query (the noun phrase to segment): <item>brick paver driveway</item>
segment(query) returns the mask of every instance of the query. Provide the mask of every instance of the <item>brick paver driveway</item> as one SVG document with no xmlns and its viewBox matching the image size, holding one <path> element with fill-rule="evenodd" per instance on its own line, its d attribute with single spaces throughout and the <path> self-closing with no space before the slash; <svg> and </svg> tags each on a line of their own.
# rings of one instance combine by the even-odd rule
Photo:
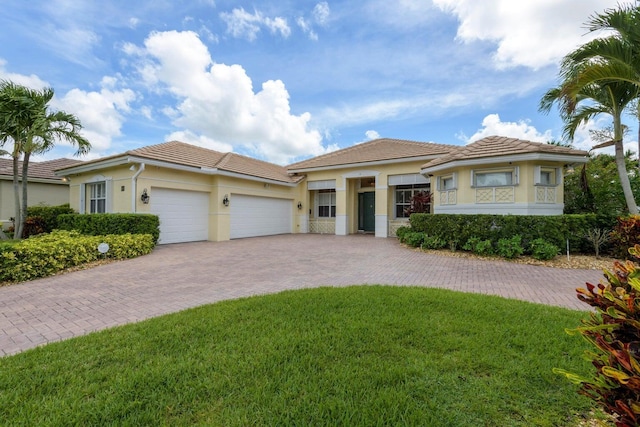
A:
<svg viewBox="0 0 640 427">
<path fill-rule="evenodd" d="M 603 275 L 600 271 L 555 269 L 497 261 L 483 261 L 431 255 L 402 247 L 394 238 L 383 239 L 366 236 L 303 235 L 299 234 L 237 240 L 219 243 L 205 242 L 159 246 L 152 254 L 136 259 L 109 264 L 90 269 L 0 288 L 0 355 L 12 354 L 42 344 L 221 300 L 301 288 L 361 284 L 416 285 L 495 295 L 582 310 L 589 308 L 575 298 L 575 288 L 589 281 L 597 283 Z"/>
</svg>

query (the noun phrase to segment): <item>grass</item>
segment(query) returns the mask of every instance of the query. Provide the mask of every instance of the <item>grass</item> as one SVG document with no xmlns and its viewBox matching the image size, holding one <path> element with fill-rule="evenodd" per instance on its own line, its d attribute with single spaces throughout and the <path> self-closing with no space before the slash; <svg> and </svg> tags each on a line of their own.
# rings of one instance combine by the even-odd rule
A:
<svg viewBox="0 0 640 427">
<path fill-rule="evenodd" d="M 377 426 L 390 425 L 469 426 L 573 426 L 591 410 L 591 402 L 576 393 L 576 387 L 551 371 L 555 366 L 585 374 L 590 366 L 581 356 L 587 345 L 581 338 L 568 336 L 563 329 L 577 326 L 586 313 L 493 297 L 422 288 L 360 286 L 294 291 L 218 303 L 41 347 L 0 360 L 0 417 L 4 425 L 194 425 L 246 426 L 251 425 Z"/>
</svg>

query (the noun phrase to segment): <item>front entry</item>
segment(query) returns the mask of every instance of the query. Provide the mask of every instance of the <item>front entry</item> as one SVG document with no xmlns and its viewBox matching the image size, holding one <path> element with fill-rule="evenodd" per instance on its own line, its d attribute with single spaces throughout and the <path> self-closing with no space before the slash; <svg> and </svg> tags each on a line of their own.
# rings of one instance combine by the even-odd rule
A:
<svg viewBox="0 0 640 427">
<path fill-rule="evenodd" d="M 371 232 L 375 232 L 375 192 L 358 193 L 358 231 Z"/>
</svg>

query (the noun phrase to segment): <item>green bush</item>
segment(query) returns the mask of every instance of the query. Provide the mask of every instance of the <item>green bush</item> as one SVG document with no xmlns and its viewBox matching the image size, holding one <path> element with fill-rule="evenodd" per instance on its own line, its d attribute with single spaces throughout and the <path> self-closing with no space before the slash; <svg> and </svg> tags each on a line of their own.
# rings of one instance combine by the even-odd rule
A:
<svg viewBox="0 0 640 427">
<path fill-rule="evenodd" d="M 423 243 L 426 236 L 424 233 L 416 232 L 408 232 L 404 234 L 403 242 L 412 247 L 421 247 L 422 243 Z"/>
<path fill-rule="evenodd" d="M 543 239 L 536 239 L 530 243 L 530 250 L 532 257 L 538 260 L 550 260 L 556 257 L 560 251 L 558 247 L 548 242 Z"/>
<path fill-rule="evenodd" d="M 141 214 L 103 213 L 105 214 L 74 214 L 60 215 L 58 218 L 59 224 L 59 228 L 63 230 L 76 230 L 85 235 L 93 235 L 148 234 L 152 235 L 155 244 L 159 237 L 159 219 L 157 215 Z"/>
<path fill-rule="evenodd" d="M 436 236 L 425 236 L 421 246 L 422 249 L 441 249 L 445 248 L 448 244 L 447 242 L 443 240 Z"/>
<path fill-rule="evenodd" d="M 396 237 L 401 241 L 399 242 L 403 242 L 403 237 L 404 239 L 405 234 L 411 231 L 411 228 L 407 226 L 400 226 L 396 231 Z"/>
<path fill-rule="evenodd" d="M 479 255 L 486 256 L 492 255 L 495 253 L 493 248 L 493 244 L 490 239 L 482 240 L 477 237 L 471 237 L 465 244 L 463 247 L 464 250 L 470 251 Z"/>
<path fill-rule="evenodd" d="M 103 257 L 115 259 L 126 259 L 150 253 L 154 249 L 155 242 L 150 234 L 141 235 L 131 234 L 96 236 L 87 236 L 81 235 L 76 231 L 54 231 L 54 232 L 26 239 L 0 250 L 0 282 L 7 281 L 13 282 L 29 280 L 54 274 L 64 269 L 93 261 Z M 99 253 L 97 249 L 98 245 L 103 242 L 109 244 L 109 251 L 104 255 Z"/>
<path fill-rule="evenodd" d="M 523 244 L 527 246 L 536 239 L 540 238 L 560 248 L 566 249 L 568 239 L 570 251 L 576 253 L 594 253 L 593 245 L 584 237 L 589 229 L 598 228 L 612 228 L 615 224 L 615 217 L 591 214 L 546 216 L 534 215 L 490 215 L 482 214 L 474 215 L 452 214 L 412 214 L 410 218 L 411 230 L 417 232 L 422 232 L 430 236 L 436 236 L 446 241 L 456 240 L 461 242 L 465 242 L 474 237 L 480 240 L 490 240 L 495 246 L 500 238 L 508 239 L 517 234 L 521 236 Z"/>
<path fill-rule="evenodd" d="M 507 259 L 513 259 L 523 254 L 524 250 L 522 246 L 522 239 L 520 235 L 517 234 L 510 238 L 502 238 L 498 240 L 496 253 L 500 256 Z"/>
<path fill-rule="evenodd" d="M 594 308 L 588 319 L 582 320 L 583 326 L 567 332 L 572 333 L 580 333 L 594 347 L 593 351 L 586 352 L 586 356 L 591 360 L 595 371 L 590 379 L 559 369 L 554 370 L 580 386 L 580 393 L 594 400 L 608 412 L 617 416 L 615 422 L 616 426 L 637 426 L 640 419 L 640 406 L 638 402 L 640 394 L 640 343 L 637 339 L 640 335 L 640 313 L 638 306 L 640 299 L 640 271 L 632 261 L 615 262 L 613 272 L 605 271 L 606 283 L 602 280 L 597 286 L 587 282 L 587 289 L 577 289 L 579 299 Z M 636 245 L 628 251 L 634 258 L 640 258 L 640 245 Z"/>
<path fill-rule="evenodd" d="M 44 233 L 49 233 L 55 229 L 59 229 L 58 218 L 61 215 L 74 213 L 73 209 L 67 204 L 56 206 L 32 206 L 27 208 L 27 222 L 30 217 L 39 217 L 39 224 L 42 228 Z"/>
</svg>

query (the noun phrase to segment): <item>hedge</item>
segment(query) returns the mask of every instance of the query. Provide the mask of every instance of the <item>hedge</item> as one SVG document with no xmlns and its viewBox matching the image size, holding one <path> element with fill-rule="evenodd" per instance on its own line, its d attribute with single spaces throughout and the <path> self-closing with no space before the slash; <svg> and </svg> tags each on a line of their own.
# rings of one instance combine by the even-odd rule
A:
<svg viewBox="0 0 640 427">
<path fill-rule="evenodd" d="M 69 204 L 64 204 L 57 206 L 31 206 L 27 208 L 27 218 L 32 217 L 40 218 L 40 223 L 43 229 L 43 232 L 48 233 L 59 228 L 58 221 L 58 216 L 66 214 L 73 214 L 74 211 Z"/>
<path fill-rule="evenodd" d="M 52 275 L 64 269 L 97 260 L 101 258 L 122 259 L 131 258 L 150 253 L 155 246 L 153 238 L 150 234 L 131 234 L 96 236 L 84 236 L 75 231 L 61 231 L 57 230 L 51 233 L 33 237 L 21 241 L 13 245 L 3 247 L 0 253 L 0 282 L 13 282 L 24 281 Z M 97 249 L 99 244 L 104 242 L 110 246 L 107 254 L 101 254 Z"/>
<path fill-rule="evenodd" d="M 147 214 L 104 213 L 102 214 L 73 214 L 61 215 L 58 217 L 59 229 L 64 230 L 76 230 L 85 235 L 136 234 L 151 234 L 156 244 L 159 237 L 159 219 L 157 215 Z"/>
<path fill-rule="evenodd" d="M 434 236 L 446 241 L 457 241 L 461 247 L 471 238 L 476 238 L 482 241 L 489 240 L 495 245 L 501 239 L 509 239 L 516 235 L 521 235 L 523 247 L 527 247 L 537 239 L 541 239 L 566 251 L 568 238 L 570 252 L 587 253 L 594 253 L 593 245 L 585 237 L 588 230 L 597 228 L 606 229 L 612 229 L 616 223 L 616 217 L 591 214 L 583 214 L 548 216 L 534 215 L 497 215 L 479 214 L 475 215 L 453 214 L 413 214 L 410 218 L 411 231 L 424 233 L 429 236 Z"/>
</svg>

